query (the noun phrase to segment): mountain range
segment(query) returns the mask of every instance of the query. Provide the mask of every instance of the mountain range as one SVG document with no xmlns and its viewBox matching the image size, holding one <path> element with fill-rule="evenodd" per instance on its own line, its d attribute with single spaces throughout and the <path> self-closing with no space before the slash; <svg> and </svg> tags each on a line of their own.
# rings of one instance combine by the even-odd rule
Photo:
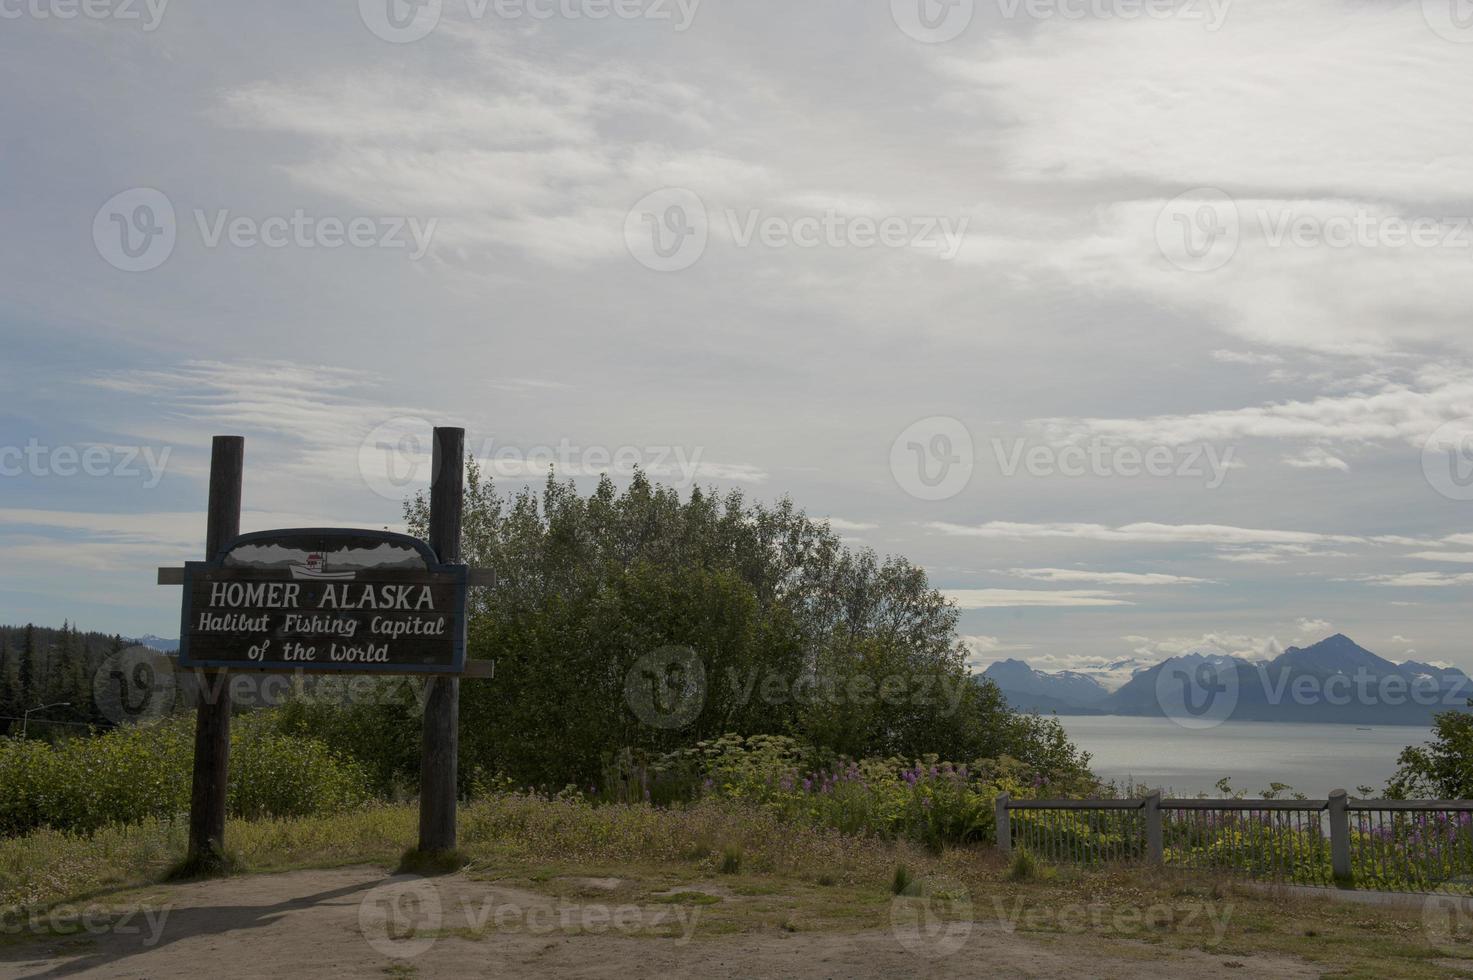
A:
<svg viewBox="0 0 1473 980">
<path fill-rule="evenodd" d="M 1473 692 L 1473 681 L 1460 669 L 1410 661 L 1398 664 L 1370 652 L 1341 633 L 1306 647 L 1290 647 L 1270 661 L 1251 661 L 1227 655 L 1193 653 L 1135 667 L 1118 687 L 1112 684 L 1124 662 L 1086 670 L 1044 672 L 1016 659 L 992 663 L 980 676 L 997 684 L 1013 708 L 1041 713 L 1164 716 L 1157 683 L 1179 683 L 1171 674 L 1162 679 L 1163 670 L 1204 672 L 1233 692 L 1232 720 L 1401 724 L 1427 725 L 1436 712 L 1465 707 Z"/>
</svg>

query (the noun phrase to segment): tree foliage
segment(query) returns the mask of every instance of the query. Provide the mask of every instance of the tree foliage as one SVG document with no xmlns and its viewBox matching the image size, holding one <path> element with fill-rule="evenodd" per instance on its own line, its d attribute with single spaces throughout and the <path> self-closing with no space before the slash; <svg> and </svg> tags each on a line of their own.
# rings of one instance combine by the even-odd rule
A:
<svg viewBox="0 0 1473 980">
<path fill-rule="evenodd" d="M 1011 713 L 996 688 L 971 679 L 956 635 L 957 611 L 910 561 L 845 547 L 828 525 L 810 519 L 786 497 L 769 506 L 740 494 L 693 490 L 687 498 L 639 473 L 621 493 L 607 477 L 586 498 L 571 484 L 550 477 L 542 490 L 502 494 L 471 460 L 467 480 L 462 559 L 497 572 L 498 586 L 473 595 L 469 644 L 472 658 L 495 660 L 495 679 L 464 682 L 461 693 L 462 779 L 498 774 L 533 786 L 594 783 L 617 751 L 665 752 L 728 733 L 791 735 L 834 755 L 918 756 L 929 752 L 953 759 L 1012 756 L 1052 774 L 1078 774 L 1088 762 L 1068 742 L 1057 723 Z M 697 692 L 687 670 L 684 694 L 696 697 L 689 717 L 655 725 L 632 709 L 627 692 L 653 658 L 673 649 L 696 662 Z M 428 534 L 429 500 L 422 494 L 406 503 L 406 519 L 413 533 Z"/>
<path fill-rule="evenodd" d="M 1406 747 L 1398 756 L 1398 768 L 1388 785 L 1387 794 L 1390 798 L 1473 799 L 1473 714 L 1458 709 L 1434 715 L 1433 737 L 1428 743 Z"/>
</svg>

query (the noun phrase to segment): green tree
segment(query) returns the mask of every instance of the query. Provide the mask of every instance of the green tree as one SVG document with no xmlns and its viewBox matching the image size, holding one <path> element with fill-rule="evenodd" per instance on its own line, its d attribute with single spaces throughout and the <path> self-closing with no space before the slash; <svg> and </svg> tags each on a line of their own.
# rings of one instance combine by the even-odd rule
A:
<svg viewBox="0 0 1473 980">
<path fill-rule="evenodd" d="M 1433 738 L 1427 743 L 1407 747 L 1399 754 L 1397 771 L 1388 784 L 1387 797 L 1395 799 L 1431 798 L 1436 799 L 1473 799 L 1473 714 L 1460 710 L 1452 710 L 1434 715 Z"/>
</svg>

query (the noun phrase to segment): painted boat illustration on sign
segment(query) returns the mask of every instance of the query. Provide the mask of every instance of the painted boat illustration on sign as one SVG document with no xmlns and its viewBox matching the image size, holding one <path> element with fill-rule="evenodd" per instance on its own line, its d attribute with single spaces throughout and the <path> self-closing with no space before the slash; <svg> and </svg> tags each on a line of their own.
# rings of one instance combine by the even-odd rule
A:
<svg viewBox="0 0 1473 980">
<path fill-rule="evenodd" d="M 335 572 L 327 571 L 325 559 L 322 553 L 309 553 L 306 558 L 306 562 L 301 564 L 294 564 L 290 566 L 293 578 L 300 580 L 331 581 L 345 581 L 355 579 L 356 571 L 343 571 Z"/>
</svg>

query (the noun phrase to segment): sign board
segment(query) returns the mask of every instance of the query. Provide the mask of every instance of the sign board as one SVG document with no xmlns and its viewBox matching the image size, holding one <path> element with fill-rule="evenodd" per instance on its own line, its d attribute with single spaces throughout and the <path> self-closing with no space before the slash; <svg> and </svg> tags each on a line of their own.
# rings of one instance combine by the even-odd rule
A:
<svg viewBox="0 0 1473 980">
<path fill-rule="evenodd" d="M 468 569 L 463 565 L 441 565 L 427 543 L 407 535 L 351 529 L 289 529 L 237 536 L 216 561 L 186 563 L 179 661 L 181 666 L 315 671 L 460 674 L 464 671 Z"/>
</svg>

